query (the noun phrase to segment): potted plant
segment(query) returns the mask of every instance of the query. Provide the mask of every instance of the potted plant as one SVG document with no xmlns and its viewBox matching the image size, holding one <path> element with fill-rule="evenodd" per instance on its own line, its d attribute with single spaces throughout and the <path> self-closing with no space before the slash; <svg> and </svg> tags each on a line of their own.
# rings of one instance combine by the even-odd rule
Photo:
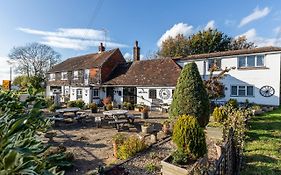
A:
<svg viewBox="0 0 281 175">
<path fill-rule="evenodd" d="M 124 142 L 125 138 L 126 137 L 122 134 L 118 133 L 117 134 L 113 136 L 112 140 L 113 146 L 113 154 L 115 158 L 118 158 L 118 145 L 122 144 Z"/>
<path fill-rule="evenodd" d="M 111 104 L 107 104 L 106 107 L 107 110 L 112 110 L 113 109 L 113 105 Z"/>
<path fill-rule="evenodd" d="M 136 105 L 135 105 L 134 109 L 136 112 L 140 112 L 142 108 L 142 106 L 138 104 Z"/>
<path fill-rule="evenodd" d="M 90 108 L 92 113 L 97 113 L 97 110 L 98 108 L 96 103 L 91 103 L 89 104 L 89 108 Z"/>
<path fill-rule="evenodd" d="M 164 134 L 168 135 L 166 134 L 169 134 L 170 130 L 170 122 L 167 120 L 165 120 L 162 125 L 162 132 L 163 130 Z"/>
<path fill-rule="evenodd" d="M 143 119 L 147 119 L 149 117 L 148 114 L 149 108 L 147 106 L 143 106 L 141 110 L 141 118 Z"/>
<path fill-rule="evenodd" d="M 146 133 L 144 134 L 150 133 L 152 125 L 151 124 L 151 123 L 146 122 L 142 125 L 141 126 L 142 133 Z"/>
<path fill-rule="evenodd" d="M 103 98 L 102 102 L 104 106 L 103 105 L 104 110 L 108 110 L 107 107 L 107 105 L 112 103 L 111 98 L 110 96 Z"/>
<path fill-rule="evenodd" d="M 174 127 L 172 139 L 177 146 L 177 150 L 162 161 L 161 160 L 162 169 L 161 171 L 163 175 L 178 174 L 189 174 L 192 172 L 183 167 L 193 164 L 197 161 L 203 157 L 206 157 L 207 147 L 204 130 L 200 126 L 196 118 L 192 116 L 187 115 L 183 115 L 178 117 Z"/>
</svg>

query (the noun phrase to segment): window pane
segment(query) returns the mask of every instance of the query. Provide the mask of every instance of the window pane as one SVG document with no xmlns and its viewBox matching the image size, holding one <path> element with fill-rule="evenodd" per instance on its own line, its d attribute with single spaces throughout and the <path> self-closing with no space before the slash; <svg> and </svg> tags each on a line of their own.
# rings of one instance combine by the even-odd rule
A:
<svg viewBox="0 0 281 175">
<path fill-rule="evenodd" d="M 245 96 L 246 94 L 245 86 L 239 86 L 238 92 L 238 96 Z"/>
<path fill-rule="evenodd" d="M 253 86 L 247 86 L 247 96 L 253 96 Z"/>
<path fill-rule="evenodd" d="M 239 64 L 238 62 L 239 65 L 237 66 L 241 67 L 245 67 L 246 65 L 246 58 L 244 57 L 239 57 Z"/>
<path fill-rule="evenodd" d="M 264 66 L 264 55 L 257 55 L 257 66 Z"/>
<path fill-rule="evenodd" d="M 254 67 L 255 65 L 255 56 L 248 56 L 247 59 L 247 66 L 250 67 Z"/>
<path fill-rule="evenodd" d="M 221 69 L 221 59 L 216 59 L 216 65 L 218 69 Z"/>
<path fill-rule="evenodd" d="M 208 69 L 212 68 L 212 67 L 214 64 L 214 59 L 209 59 L 208 62 Z"/>
<path fill-rule="evenodd" d="M 156 89 L 149 89 L 149 98 L 154 99 L 156 99 Z"/>
<path fill-rule="evenodd" d="M 94 97 L 98 97 L 99 95 L 99 93 L 98 89 L 94 89 L 93 91 L 93 95 Z"/>
<path fill-rule="evenodd" d="M 237 86 L 231 86 L 231 96 L 237 96 Z"/>
</svg>

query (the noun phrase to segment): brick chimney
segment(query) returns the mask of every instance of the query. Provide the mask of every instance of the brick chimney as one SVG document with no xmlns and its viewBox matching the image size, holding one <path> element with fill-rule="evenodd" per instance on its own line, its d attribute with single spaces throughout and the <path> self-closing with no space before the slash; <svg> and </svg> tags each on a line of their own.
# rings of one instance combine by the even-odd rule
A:
<svg viewBox="0 0 281 175">
<path fill-rule="evenodd" d="M 138 41 L 135 41 L 135 45 L 133 49 L 133 55 L 134 61 L 139 61 L 140 59 L 140 47 L 138 47 Z"/>
<path fill-rule="evenodd" d="M 100 43 L 100 46 L 98 47 L 99 51 L 99 53 L 101 53 L 105 51 L 105 46 L 104 48 L 103 43 Z"/>
</svg>

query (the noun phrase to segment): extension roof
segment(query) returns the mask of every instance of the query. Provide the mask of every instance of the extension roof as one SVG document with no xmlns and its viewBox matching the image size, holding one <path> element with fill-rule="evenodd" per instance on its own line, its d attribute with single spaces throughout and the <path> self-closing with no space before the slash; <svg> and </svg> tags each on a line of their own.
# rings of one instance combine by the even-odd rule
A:
<svg viewBox="0 0 281 175">
<path fill-rule="evenodd" d="M 111 85 L 134 86 L 149 86 L 153 87 L 168 86 L 175 86 L 181 71 L 181 68 L 175 62 L 175 61 L 169 58 L 164 59 L 156 59 L 139 61 L 135 61 L 131 63 L 121 64 L 113 71 L 110 77 L 110 80 L 104 83 L 106 85 Z"/>
</svg>

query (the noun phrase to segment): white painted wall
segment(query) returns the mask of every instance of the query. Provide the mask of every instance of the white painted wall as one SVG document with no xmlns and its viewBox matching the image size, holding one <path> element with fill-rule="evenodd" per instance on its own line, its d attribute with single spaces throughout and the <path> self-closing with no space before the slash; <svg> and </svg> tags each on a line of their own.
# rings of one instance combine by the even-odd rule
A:
<svg viewBox="0 0 281 175">
<path fill-rule="evenodd" d="M 163 103 L 171 104 L 172 100 L 172 89 L 173 91 L 174 87 L 137 87 L 137 104 L 143 104 L 149 106 L 151 106 L 152 99 L 149 98 L 149 89 L 156 89 L 156 98 L 159 99 L 163 100 Z M 170 97 L 168 99 L 164 99 L 160 97 L 160 93 L 161 89 L 164 90 L 164 89 L 168 91 L 170 93 Z"/>
<path fill-rule="evenodd" d="M 240 102 L 245 102 L 246 98 L 251 102 L 259 104 L 270 105 L 279 105 L 280 91 L 280 53 L 269 53 L 264 56 L 265 65 L 266 69 L 254 69 L 248 70 L 238 69 L 238 61 L 237 56 L 228 57 L 224 58 L 221 58 L 221 66 L 223 70 L 226 67 L 236 67 L 235 69 L 230 71 L 227 75 L 222 81 L 226 88 L 225 93 L 225 98 L 219 100 L 226 101 L 231 98 L 236 99 Z M 231 89 L 231 85 L 254 85 L 254 97 L 230 97 Z M 259 92 L 260 88 L 266 85 L 272 86 L 275 90 L 275 94 L 270 97 L 263 97 Z M 204 71 L 202 64 L 203 60 L 195 61 L 198 66 L 199 71 L 202 76 Z M 181 60 L 177 63 L 182 66 L 184 66 L 191 61 Z M 206 59 L 206 66 L 205 70 L 207 75 L 209 74 L 208 67 L 208 62 Z"/>
</svg>

